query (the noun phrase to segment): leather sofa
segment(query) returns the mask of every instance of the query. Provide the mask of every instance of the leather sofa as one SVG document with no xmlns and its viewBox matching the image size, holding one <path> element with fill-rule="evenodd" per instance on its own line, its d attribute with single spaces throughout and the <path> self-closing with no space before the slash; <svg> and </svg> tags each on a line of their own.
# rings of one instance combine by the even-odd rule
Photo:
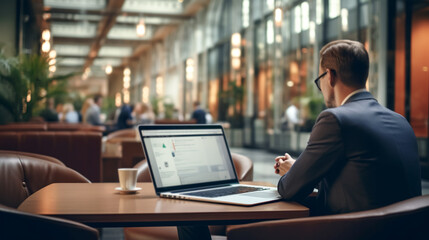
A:
<svg viewBox="0 0 429 240">
<path fill-rule="evenodd" d="M 124 234 L 125 240 L 129 240 L 146 239 L 150 240 L 161 239 L 165 240 L 174 239 L 178 239 L 177 231 L 177 227 L 147 227 L 141 228 L 135 227 L 137 228 L 124 228 Z M 239 181 L 253 181 L 253 163 L 250 159 L 245 156 L 235 153 L 231 153 L 231 154 Z M 137 182 L 150 182 L 151 180 L 150 172 L 148 166 L 147 161 L 143 160 L 134 167 L 138 169 L 137 178 Z M 225 235 L 226 226 L 209 226 L 212 235 L 212 239 L 223 239 L 225 238 L 221 235 Z"/>
<path fill-rule="evenodd" d="M 0 131 L 0 150 L 8 150 L 35 153 L 50 156 L 61 160 L 67 166 L 79 172 L 89 179 L 94 182 L 100 182 L 102 179 L 101 142 L 102 135 L 98 132 L 88 131 Z"/>
<path fill-rule="evenodd" d="M 372 239 L 376 240 L 383 239 L 429 239 L 429 235 L 426 228 L 429 222 L 429 195 L 424 195 L 372 210 L 343 214 L 339 214 L 326 216 L 270 221 L 228 227 L 227 236 L 227 240 L 239 240 L 244 239 L 248 240 L 265 239 L 275 240 L 280 239 L 296 240 L 301 239 L 310 240 L 314 239 L 321 240 L 340 240 L 345 239 L 349 240 Z"/>
<path fill-rule="evenodd" d="M 89 180 L 77 172 L 59 163 L 59 160 L 51 161 L 52 158 L 36 154 L 11 151 L 4 151 L 0 150 L 0 204 L 14 208 L 18 207 L 25 199 L 38 190 L 52 183 L 61 182 L 71 182 L 75 183 L 82 182 L 90 182 Z"/>
<path fill-rule="evenodd" d="M 52 183 L 59 182 L 88 182 L 90 181 L 77 172 L 65 166 L 57 159 L 47 156 L 30 153 L 7 151 L 0 150 L 0 235 L 2 239 L 85 239 L 92 240 L 98 239 L 98 231 L 85 225 L 71 221 L 56 218 L 40 216 L 21 212 L 15 209 L 29 196 L 40 189 Z"/>
<path fill-rule="evenodd" d="M 101 132 L 105 131 L 105 126 L 95 126 L 88 124 L 84 124 L 78 123 L 74 124 L 66 123 L 50 123 L 42 122 L 44 123 L 25 122 L 20 123 L 12 123 L 4 125 L 0 125 L 0 132 L 7 131 L 86 131 Z"/>
</svg>

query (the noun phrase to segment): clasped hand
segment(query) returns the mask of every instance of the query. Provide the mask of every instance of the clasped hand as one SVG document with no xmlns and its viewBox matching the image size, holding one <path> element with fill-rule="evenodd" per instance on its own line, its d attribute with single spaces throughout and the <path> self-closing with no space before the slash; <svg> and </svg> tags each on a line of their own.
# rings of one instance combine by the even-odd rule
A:
<svg viewBox="0 0 429 240">
<path fill-rule="evenodd" d="M 295 162 L 296 160 L 291 157 L 288 153 L 284 153 L 286 154 L 283 156 L 279 156 L 275 158 L 276 163 L 274 165 L 275 173 L 280 175 L 282 176 L 287 173 Z"/>
</svg>

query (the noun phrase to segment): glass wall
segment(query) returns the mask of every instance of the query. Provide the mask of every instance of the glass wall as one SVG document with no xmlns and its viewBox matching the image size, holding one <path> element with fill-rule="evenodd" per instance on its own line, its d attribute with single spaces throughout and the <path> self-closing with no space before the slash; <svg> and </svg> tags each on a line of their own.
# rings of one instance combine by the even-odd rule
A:
<svg viewBox="0 0 429 240">
<path fill-rule="evenodd" d="M 362 42 L 370 53 L 371 62 L 368 88 L 383 105 L 385 96 L 385 84 L 383 36 L 386 35 L 380 27 L 383 22 L 383 5 L 387 1 L 377 0 L 309 0 L 305 1 L 279 0 L 252 0 L 232 1 L 212 0 L 206 9 L 184 23 L 152 50 L 150 63 L 139 64 L 140 87 L 131 93 L 144 97 L 143 89 L 148 86 L 151 100 L 161 95 L 164 100 L 168 98 L 180 112 L 184 119 L 188 119 L 192 111 L 192 101 L 200 101 L 205 109 L 210 112 L 215 122 L 223 123 L 227 130 L 231 146 L 265 147 L 277 151 L 302 151 L 308 140 L 309 134 L 317 116 L 324 107 L 322 95 L 314 85 L 313 81 L 318 75 L 319 51 L 322 46 L 332 40 L 346 38 Z M 162 89 L 157 89 L 161 76 L 164 85 Z M 162 113 L 157 117 L 166 117 Z"/>
</svg>

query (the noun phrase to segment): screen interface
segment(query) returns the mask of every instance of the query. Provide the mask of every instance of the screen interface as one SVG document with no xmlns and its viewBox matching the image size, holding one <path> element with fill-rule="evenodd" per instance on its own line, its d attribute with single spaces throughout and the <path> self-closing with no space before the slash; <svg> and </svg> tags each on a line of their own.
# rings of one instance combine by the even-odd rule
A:
<svg viewBox="0 0 429 240">
<path fill-rule="evenodd" d="M 234 170 L 228 153 L 228 149 L 221 129 L 198 129 L 164 130 L 142 130 L 143 142 L 146 148 L 156 186 L 159 188 L 218 181 L 225 180 L 230 180 L 235 178 Z"/>
</svg>

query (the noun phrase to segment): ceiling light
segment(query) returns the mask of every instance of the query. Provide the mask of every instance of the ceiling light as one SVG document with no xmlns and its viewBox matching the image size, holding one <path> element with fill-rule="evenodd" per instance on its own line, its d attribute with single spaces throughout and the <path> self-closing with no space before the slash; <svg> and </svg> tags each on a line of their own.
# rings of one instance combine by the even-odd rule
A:
<svg viewBox="0 0 429 240">
<path fill-rule="evenodd" d="M 231 61 L 231 62 L 233 69 L 240 69 L 241 65 L 241 60 L 238 58 L 233 58 Z"/>
<path fill-rule="evenodd" d="M 232 48 L 231 51 L 231 56 L 234 57 L 239 57 L 241 56 L 241 52 L 240 48 Z"/>
<path fill-rule="evenodd" d="M 51 50 L 49 53 L 49 58 L 52 58 L 50 59 L 56 58 L 56 51 L 55 50 Z"/>
<path fill-rule="evenodd" d="M 42 35 L 42 39 L 46 41 L 49 41 L 51 36 L 50 31 L 49 29 L 45 29 L 44 31 L 43 29 Z"/>
<path fill-rule="evenodd" d="M 123 74 L 127 76 L 129 76 L 131 73 L 130 68 L 126 67 L 128 68 L 125 68 Z"/>
<path fill-rule="evenodd" d="M 116 93 L 115 98 L 115 105 L 116 107 L 120 107 L 121 105 L 121 95 L 118 91 L 118 93 Z"/>
<path fill-rule="evenodd" d="M 110 64 L 106 66 L 105 70 L 106 74 L 110 75 L 112 73 L 112 69 L 113 70 L 111 65 Z"/>
<path fill-rule="evenodd" d="M 46 53 L 49 52 L 50 48 L 50 42 L 48 41 L 44 41 L 42 45 L 42 51 Z"/>
<path fill-rule="evenodd" d="M 51 14 L 49 13 L 44 13 L 43 15 L 43 19 L 46 20 L 50 18 L 51 18 Z"/>
<path fill-rule="evenodd" d="M 123 90 L 123 99 L 124 103 L 128 104 L 130 101 L 130 92 L 127 90 Z"/>
<path fill-rule="evenodd" d="M 232 33 L 231 39 L 231 43 L 233 47 L 237 47 L 241 45 L 241 35 L 238 33 L 234 33 L 233 35 Z"/>
<path fill-rule="evenodd" d="M 145 23 L 143 18 L 142 18 L 138 21 L 140 22 L 136 25 L 136 30 L 138 38 L 139 37 L 143 37 L 145 35 L 146 29 Z"/>
</svg>

